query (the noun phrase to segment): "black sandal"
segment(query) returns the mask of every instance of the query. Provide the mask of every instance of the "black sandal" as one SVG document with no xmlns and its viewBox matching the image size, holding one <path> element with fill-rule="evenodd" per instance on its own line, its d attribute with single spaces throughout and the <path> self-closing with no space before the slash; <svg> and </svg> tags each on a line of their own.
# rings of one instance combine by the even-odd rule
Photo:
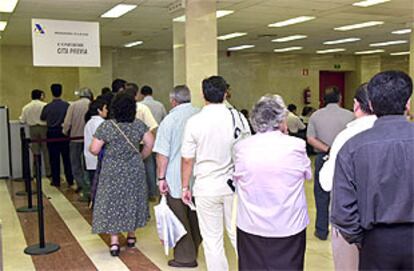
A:
<svg viewBox="0 0 414 271">
<path fill-rule="evenodd" d="M 111 244 L 110 249 L 110 255 L 115 257 L 118 256 L 119 256 L 120 252 L 120 248 L 119 244 Z M 114 250 L 112 250 L 112 247 L 116 247 L 116 249 Z"/>
<path fill-rule="evenodd" d="M 127 246 L 128 248 L 132 248 L 135 247 L 136 239 L 136 237 L 129 237 L 128 235 L 127 240 Z M 134 242 L 129 242 L 132 241 Z"/>
</svg>

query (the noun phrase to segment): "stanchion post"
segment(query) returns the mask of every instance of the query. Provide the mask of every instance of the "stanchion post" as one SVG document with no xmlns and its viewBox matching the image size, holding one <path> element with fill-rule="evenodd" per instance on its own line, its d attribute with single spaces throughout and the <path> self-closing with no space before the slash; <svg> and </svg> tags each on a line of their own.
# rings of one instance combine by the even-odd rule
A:
<svg viewBox="0 0 414 271">
<path fill-rule="evenodd" d="M 52 253 L 60 249 L 59 245 L 52 243 L 46 243 L 45 240 L 44 217 L 43 202 L 42 181 L 41 164 L 41 155 L 35 155 L 36 167 L 36 177 L 37 189 L 38 193 L 37 194 L 38 216 L 39 238 L 39 243 L 28 247 L 24 251 L 25 253 L 31 255 L 44 255 Z"/>
<path fill-rule="evenodd" d="M 33 206 L 32 201 L 32 197 L 31 176 L 30 161 L 29 142 L 25 135 L 25 133 L 24 128 L 21 128 L 20 132 L 22 144 L 22 161 L 23 173 L 23 177 L 25 181 L 25 191 L 24 191 L 16 193 L 16 194 L 20 194 L 21 196 L 22 192 L 27 195 L 28 202 L 28 206 L 26 207 L 16 208 L 17 212 L 34 212 L 37 210 L 36 206 Z"/>
</svg>

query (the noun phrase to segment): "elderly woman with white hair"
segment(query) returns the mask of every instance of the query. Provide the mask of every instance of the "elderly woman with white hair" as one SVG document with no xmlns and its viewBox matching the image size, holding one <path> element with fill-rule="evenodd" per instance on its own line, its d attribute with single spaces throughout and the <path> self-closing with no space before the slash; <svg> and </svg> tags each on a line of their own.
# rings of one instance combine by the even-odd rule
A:
<svg viewBox="0 0 414 271">
<path fill-rule="evenodd" d="M 237 246 L 239 257 L 239 270 L 303 270 L 306 241 L 306 228 L 309 222 L 304 186 L 304 181 L 311 178 L 311 164 L 306 152 L 306 145 L 304 140 L 288 135 L 286 122 L 287 110 L 282 98 L 278 95 L 268 95 L 261 98 L 254 106 L 251 117 L 251 123 L 257 134 L 239 142 L 234 147 L 235 170 L 234 177 L 239 199 L 238 203 L 237 226 Z"/>
</svg>

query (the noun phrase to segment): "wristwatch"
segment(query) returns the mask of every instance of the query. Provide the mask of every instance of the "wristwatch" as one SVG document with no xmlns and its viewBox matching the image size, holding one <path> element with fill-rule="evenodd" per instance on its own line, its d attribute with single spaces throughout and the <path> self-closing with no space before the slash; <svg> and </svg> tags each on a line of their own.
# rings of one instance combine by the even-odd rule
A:
<svg viewBox="0 0 414 271">
<path fill-rule="evenodd" d="M 189 190 L 189 187 L 187 186 L 182 188 L 182 192 L 185 192 Z"/>
<path fill-rule="evenodd" d="M 162 181 L 167 179 L 166 178 L 165 176 L 163 177 L 158 177 L 158 181 Z"/>
</svg>

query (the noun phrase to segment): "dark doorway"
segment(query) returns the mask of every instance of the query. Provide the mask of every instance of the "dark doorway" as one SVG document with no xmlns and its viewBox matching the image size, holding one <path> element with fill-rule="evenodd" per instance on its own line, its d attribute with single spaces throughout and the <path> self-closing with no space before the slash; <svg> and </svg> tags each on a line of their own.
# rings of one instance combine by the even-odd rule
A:
<svg viewBox="0 0 414 271">
<path fill-rule="evenodd" d="M 319 97 L 320 103 L 320 107 L 324 106 L 323 98 L 325 94 L 325 90 L 327 87 L 336 86 L 339 90 L 341 94 L 342 98 L 341 103 L 342 108 L 344 106 L 345 78 L 345 72 L 320 71 L 320 76 L 319 80 L 320 86 L 320 93 Z"/>
</svg>

